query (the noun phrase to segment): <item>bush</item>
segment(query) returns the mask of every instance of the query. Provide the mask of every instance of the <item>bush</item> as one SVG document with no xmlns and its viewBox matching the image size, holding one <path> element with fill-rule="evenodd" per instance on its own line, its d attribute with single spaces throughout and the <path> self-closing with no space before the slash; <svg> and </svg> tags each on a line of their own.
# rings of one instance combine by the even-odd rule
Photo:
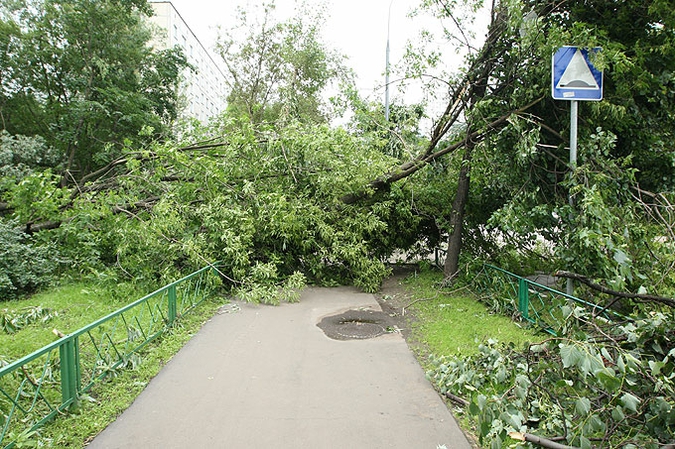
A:
<svg viewBox="0 0 675 449">
<path fill-rule="evenodd" d="M 39 136 L 31 137 L 18 135 L 14 137 L 5 131 L 0 131 L 0 177 L 6 177 L 17 183 L 35 171 L 41 171 L 46 168 L 50 168 L 57 167 L 61 161 L 61 157 L 57 151 L 51 147 L 47 146 L 43 138 Z"/>
<path fill-rule="evenodd" d="M 12 299 L 19 295 L 32 292 L 41 287 L 50 283 L 54 271 L 57 267 L 57 259 L 55 255 L 55 250 L 52 245 L 38 245 L 33 242 L 31 237 L 18 230 L 15 223 L 0 221 L 0 300 Z"/>
<path fill-rule="evenodd" d="M 468 405 L 464 411 L 475 426 L 482 447 L 500 448 L 509 445 L 509 432 L 529 433 L 548 439 L 563 437 L 561 442 L 585 449 L 594 447 L 631 449 L 642 448 L 656 449 L 672 442 L 672 430 L 675 425 L 675 408 L 674 317 L 672 313 L 653 312 L 641 318 L 621 323 L 597 322 L 585 309 L 565 307 L 563 311 L 567 319 L 565 336 L 548 339 L 521 349 L 512 346 L 499 346 L 493 341 L 481 346 L 479 354 L 459 357 L 432 357 L 428 375 L 442 393 L 466 398 Z"/>
</svg>

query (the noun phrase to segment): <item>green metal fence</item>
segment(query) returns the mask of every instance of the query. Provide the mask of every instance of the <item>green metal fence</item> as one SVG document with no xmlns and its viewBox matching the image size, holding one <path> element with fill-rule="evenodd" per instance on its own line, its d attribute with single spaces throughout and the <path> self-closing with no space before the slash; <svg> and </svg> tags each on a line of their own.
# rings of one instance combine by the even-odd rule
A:
<svg viewBox="0 0 675 449">
<path fill-rule="evenodd" d="M 564 305 L 580 305 L 589 309 L 595 316 L 610 320 L 624 317 L 604 307 L 562 292 L 524 277 L 512 273 L 498 267 L 486 264 L 481 272 L 476 278 L 476 285 L 484 293 L 488 295 L 500 304 L 505 305 L 511 312 L 519 314 L 524 320 L 537 325 L 547 332 L 553 335 L 559 335 L 564 323 L 563 310 Z"/>
<path fill-rule="evenodd" d="M 80 395 L 89 391 L 97 382 L 114 375 L 116 371 L 132 365 L 138 351 L 173 325 L 175 320 L 196 306 L 208 296 L 217 278 L 212 273 L 216 268 L 207 266 L 144 297 L 0 369 L 0 448 L 10 448 L 22 433 L 33 431 L 57 415 L 63 413 L 76 404 Z"/>
</svg>

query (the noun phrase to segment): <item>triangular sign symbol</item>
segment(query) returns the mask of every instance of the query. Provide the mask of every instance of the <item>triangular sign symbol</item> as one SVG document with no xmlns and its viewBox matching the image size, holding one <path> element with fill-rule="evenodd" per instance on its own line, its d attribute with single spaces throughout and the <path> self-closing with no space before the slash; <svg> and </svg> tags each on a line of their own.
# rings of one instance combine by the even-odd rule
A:
<svg viewBox="0 0 675 449">
<path fill-rule="evenodd" d="M 556 87 L 558 89 L 599 89 L 598 84 L 589 67 L 580 49 L 577 49 L 559 81 Z"/>
</svg>

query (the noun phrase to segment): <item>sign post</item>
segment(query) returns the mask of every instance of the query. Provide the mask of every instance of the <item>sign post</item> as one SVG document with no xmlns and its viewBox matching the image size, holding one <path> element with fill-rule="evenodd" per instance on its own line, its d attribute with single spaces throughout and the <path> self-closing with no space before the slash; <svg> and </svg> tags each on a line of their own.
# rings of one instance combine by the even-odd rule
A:
<svg viewBox="0 0 675 449">
<path fill-rule="evenodd" d="M 603 96 L 603 72 L 596 69 L 590 60 L 589 55 L 599 52 L 601 48 L 587 49 L 570 46 L 563 46 L 552 56 L 552 99 L 570 101 L 570 153 L 569 164 L 572 172 L 576 169 L 577 161 L 578 108 L 578 101 L 601 101 Z M 573 295 L 573 281 L 567 278 L 566 294 Z M 573 207 L 573 199 L 570 194 L 568 203 Z"/>
</svg>

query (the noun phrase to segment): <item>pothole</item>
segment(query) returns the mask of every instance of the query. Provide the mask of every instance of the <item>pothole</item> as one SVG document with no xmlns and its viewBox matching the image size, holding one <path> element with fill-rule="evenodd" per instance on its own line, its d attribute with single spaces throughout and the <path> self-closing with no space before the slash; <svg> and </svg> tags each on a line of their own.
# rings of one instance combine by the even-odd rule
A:
<svg viewBox="0 0 675 449">
<path fill-rule="evenodd" d="M 392 327 L 390 318 L 386 313 L 365 309 L 361 310 L 351 310 L 332 316 L 325 317 L 316 325 L 330 338 L 338 340 L 361 339 L 367 339 L 376 337 L 385 333 Z"/>
</svg>

